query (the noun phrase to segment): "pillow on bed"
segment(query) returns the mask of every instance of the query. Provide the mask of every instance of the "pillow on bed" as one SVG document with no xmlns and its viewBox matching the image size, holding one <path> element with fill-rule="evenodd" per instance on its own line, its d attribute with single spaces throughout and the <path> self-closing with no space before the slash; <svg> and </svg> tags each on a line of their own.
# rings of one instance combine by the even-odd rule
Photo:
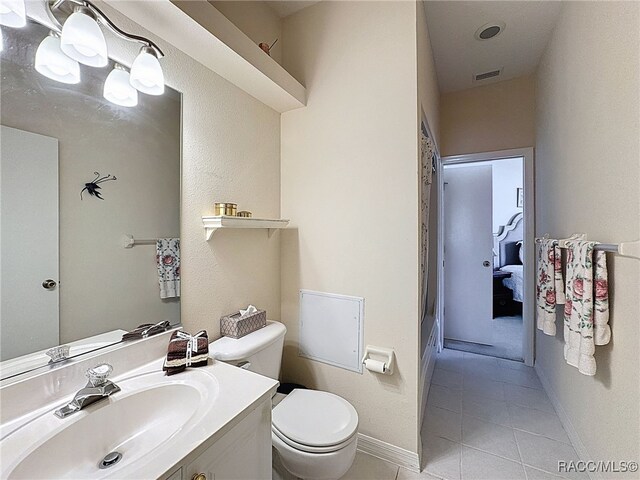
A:
<svg viewBox="0 0 640 480">
<path fill-rule="evenodd" d="M 516 241 L 511 242 L 506 242 L 501 244 L 500 251 L 500 265 L 518 265 L 521 263 L 519 259 L 519 246 Z"/>
<path fill-rule="evenodd" d="M 523 254 L 523 243 L 524 242 L 521 241 L 517 242 L 518 252 L 518 257 L 522 265 L 523 263 L 524 265 Z"/>
</svg>

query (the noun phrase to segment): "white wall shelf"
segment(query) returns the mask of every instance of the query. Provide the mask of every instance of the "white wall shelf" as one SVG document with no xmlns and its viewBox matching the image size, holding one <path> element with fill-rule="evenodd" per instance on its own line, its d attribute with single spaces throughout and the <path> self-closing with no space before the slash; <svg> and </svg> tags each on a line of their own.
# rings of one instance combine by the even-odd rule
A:
<svg viewBox="0 0 640 480">
<path fill-rule="evenodd" d="M 210 240 L 213 235 L 217 230 L 222 228 L 241 229 L 268 229 L 269 238 L 275 229 L 279 229 L 286 228 L 289 223 L 289 219 L 269 219 L 251 218 L 231 216 L 203 216 L 202 220 L 205 232 L 205 240 Z"/>
<path fill-rule="evenodd" d="M 245 34 L 211 4 L 204 0 L 180 0 L 124 1 L 106 0 L 110 6 L 185 53 L 247 93 L 280 113 L 306 106 L 307 93 L 305 87 L 272 58 L 263 51 Z"/>
</svg>

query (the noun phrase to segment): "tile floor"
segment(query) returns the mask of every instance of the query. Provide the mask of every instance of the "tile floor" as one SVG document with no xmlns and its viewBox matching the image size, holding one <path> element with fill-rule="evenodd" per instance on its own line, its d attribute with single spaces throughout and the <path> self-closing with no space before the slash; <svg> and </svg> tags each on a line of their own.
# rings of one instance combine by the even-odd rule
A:
<svg viewBox="0 0 640 480">
<path fill-rule="evenodd" d="M 523 325 L 523 319 L 521 315 L 515 316 L 505 316 L 492 319 L 491 327 L 492 331 L 492 338 L 491 345 L 484 345 L 460 341 L 445 339 L 445 346 L 452 349 L 473 353 L 507 359 L 522 361 L 523 357 L 522 341 Z"/>
<path fill-rule="evenodd" d="M 515 362 L 446 349 L 439 355 L 432 380 L 424 423 L 422 427 L 423 451 L 423 473 L 417 474 L 358 451 L 354 464 L 343 480 L 526 480 L 543 480 L 561 478 L 557 471 L 557 460 L 579 460 L 533 368 Z M 583 475 L 570 476 L 566 478 L 589 478 Z"/>
</svg>

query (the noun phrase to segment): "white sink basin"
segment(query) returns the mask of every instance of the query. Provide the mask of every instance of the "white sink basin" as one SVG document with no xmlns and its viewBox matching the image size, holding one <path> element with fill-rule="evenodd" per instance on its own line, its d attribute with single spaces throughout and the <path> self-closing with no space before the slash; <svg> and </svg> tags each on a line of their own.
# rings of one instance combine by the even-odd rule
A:
<svg viewBox="0 0 640 480">
<path fill-rule="evenodd" d="M 169 378 L 159 371 L 113 380 L 122 390 L 64 419 L 54 416 L 53 411 L 70 400 L 58 404 L 0 439 L 1 479 L 124 478 L 136 470 L 136 475 L 146 476 L 144 470 L 140 473 L 140 466 L 158 456 L 169 454 L 176 443 L 189 443 L 189 436 L 200 429 L 203 418 L 209 416 L 215 407 L 219 391 L 218 380 L 206 369 L 193 369 Z M 99 469 L 99 462 L 109 453 L 116 451 L 123 455 L 119 462 L 105 469 Z"/>
</svg>

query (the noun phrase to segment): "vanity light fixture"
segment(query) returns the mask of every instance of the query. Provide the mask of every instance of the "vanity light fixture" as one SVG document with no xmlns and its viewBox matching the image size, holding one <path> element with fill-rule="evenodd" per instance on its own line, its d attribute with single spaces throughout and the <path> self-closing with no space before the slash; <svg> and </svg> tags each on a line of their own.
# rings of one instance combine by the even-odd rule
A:
<svg viewBox="0 0 640 480">
<path fill-rule="evenodd" d="M 35 59 L 35 67 L 36 71 L 49 78 L 67 84 L 76 84 L 80 82 L 80 68 L 78 62 L 65 54 L 62 50 L 60 37 L 56 32 L 51 32 L 51 34 L 42 40 L 36 52 Z"/>
<path fill-rule="evenodd" d="M 83 64 L 94 67 L 103 67 L 107 65 L 108 61 L 106 40 L 102 31 L 96 21 L 96 17 L 92 10 L 84 6 L 76 6 L 73 13 L 65 22 L 62 28 L 60 44 L 63 52 L 72 59 Z"/>
<path fill-rule="evenodd" d="M 128 107 L 138 105 L 138 91 L 151 95 L 163 95 L 165 86 L 163 72 L 158 60 L 165 55 L 154 42 L 144 37 L 125 32 L 113 23 L 101 10 L 88 0 L 45 0 L 46 9 L 50 22 L 47 26 L 52 29 L 51 35 L 42 41 L 36 53 L 36 70 L 49 78 L 65 83 L 71 84 L 80 82 L 80 70 L 79 63 L 93 67 L 103 67 L 109 64 L 107 45 L 101 25 L 120 39 L 141 44 L 140 52 L 133 62 L 130 73 L 120 65 L 116 65 L 106 78 L 103 94 L 105 98 L 115 104 Z M 4 13 L 8 11 L 6 21 L 13 20 L 12 26 L 18 26 L 15 12 L 22 12 L 23 26 L 26 22 L 24 0 L 0 0 L 1 23 L 6 25 Z M 61 25 L 53 12 L 61 8 L 66 3 L 72 7 L 65 10 L 69 16 Z"/>
<path fill-rule="evenodd" d="M 26 12 L 24 0 L 0 0 L 0 24 L 6 26 L 16 28 L 20 28 L 26 25 Z"/>
<path fill-rule="evenodd" d="M 131 85 L 141 92 L 151 95 L 162 95 L 164 92 L 164 76 L 155 51 L 151 47 L 143 46 L 139 54 L 134 61 L 131 68 L 130 79 Z"/>
<path fill-rule="evenodd" d="M 118 64 L 116 64 L 114 68 L 109 74 L 105 82 L 103 95 L 106 99 L 115 104 L 126 107 L 135 107 L 138 103 L 138 91 L 130 84 L 130 75 L 125 68 Z"/>
</svg>

